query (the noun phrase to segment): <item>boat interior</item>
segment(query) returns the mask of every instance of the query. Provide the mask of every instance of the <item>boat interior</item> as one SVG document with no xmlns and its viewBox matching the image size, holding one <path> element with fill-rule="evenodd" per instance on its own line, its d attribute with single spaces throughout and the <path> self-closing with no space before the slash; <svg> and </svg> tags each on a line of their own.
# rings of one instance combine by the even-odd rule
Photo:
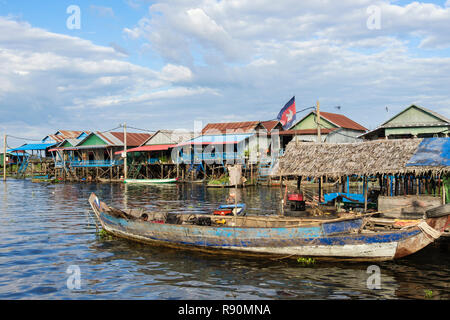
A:
<svg viewBox="0 0 450 320">
<path fill-rule="evenodd" d="M 333 222 L 349 220 L 360 218 L 364 219 L 360 232 L 364 229 L 366 232 L 394 230 L 417 225 L 421 219 L 411 220 L 388 219 L 376 217 L 378 213 L 368 213 L 364 214 L 358 213 L 345 214 L 340 216 L 332 215 L 312 217 L 314 216 L 295 217 L 275 215 L 245 216 L 219 216 L 211 214 L 184 214 L 153 212 L 149 212 L 142 208 L 137 208 L 121 210 L 108 206 L 102 202 L 102 209 L 112 215 L 129 220 L 135 220 L 146 221 L 150 223 L 192 225 L 208 226 L 237 227 L 244 227 L 249 228 L 253 227 L 264 228 L 289 227 L 302 226 L 317 226 L 329 222 Z"/>
</svg>

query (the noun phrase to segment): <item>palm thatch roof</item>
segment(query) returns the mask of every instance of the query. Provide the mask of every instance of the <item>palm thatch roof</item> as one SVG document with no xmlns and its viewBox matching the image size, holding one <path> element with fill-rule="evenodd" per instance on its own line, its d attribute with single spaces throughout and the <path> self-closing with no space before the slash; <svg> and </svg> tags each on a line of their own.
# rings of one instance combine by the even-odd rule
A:
<svg viewBox="0 0 450 320">
<path fill-rule="evenodd" d="M 430 171 L 437 172 L 450 171 L 450 166 L 406 166 L 407 163 L 415 153 L 423 139 L 397 139 L 395 140 L 379 140 L 355 143 L 318 143 L 298 142 L 292 141 L 287 146 L 284 156 L 280 157 L 278 164 L 271 173 L 272 176 L 294 176 L 315 177 L 326 176 L 335 178 L 347 175 L 369 175 L 384 174 L 413 173 L 417 174 Z"/>
</svg>

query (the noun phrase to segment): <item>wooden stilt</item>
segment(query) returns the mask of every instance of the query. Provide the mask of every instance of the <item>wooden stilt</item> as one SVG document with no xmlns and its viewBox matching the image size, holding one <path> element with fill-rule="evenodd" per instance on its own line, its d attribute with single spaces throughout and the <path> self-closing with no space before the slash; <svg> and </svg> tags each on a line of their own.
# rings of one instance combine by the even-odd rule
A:
<svg viewBox="0 0 450 320">
<path fill-rule="evenodd" d="M 368 190 L 368 177 L 366 176 L 364 176 L 365 187 L 364 194 L 364 212 L 367 212 L 367 208 L 368 200 L 367 202 Z"/>
<path fill-rule="evenodd" d="M 318 204 L 320 205 L 322 197 L 322 177 L 319 178 L 321 179 L 318 179 L 319 188 L 318 193 Z"/>
</svg>

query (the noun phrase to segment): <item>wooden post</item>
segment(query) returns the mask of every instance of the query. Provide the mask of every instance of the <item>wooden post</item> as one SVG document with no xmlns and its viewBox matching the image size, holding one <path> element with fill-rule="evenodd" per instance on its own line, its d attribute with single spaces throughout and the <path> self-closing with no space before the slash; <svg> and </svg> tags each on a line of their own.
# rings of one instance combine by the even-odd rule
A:
<svg viewBox="0 0 450 320">
<path fill-rule="evenodd" d="M 369 180 L 368 182 L 368 177 L 366 176 L 364 176 L 364 186 L 365 184 L 364 193 L 364 212 L 367 212 L 368 198 L 368 186 L 369 188 L 368 184 Z"/>
<path fill-rule="evenodd" d="M 297 189 L 299 193 L 301 186 L 302 176 L 298 176 L 297 179 Z"/>
<path fill-rule="evenodd" d="M 446 203 L 446 189 L 445 182 L 446 181 L 442 180 L 442 204 L 445 205 Z"/>
<path fill-rule="evenodd" d="M 321 189 L 320 200 L 322 201 L 323 198 L 324 200 L 323 193 L 324 193 L 323 190 L 324 190 L 323 183 L 323 176 L 320 177 Z"/>
<path fill-rule="evenodd" d="M 320 119 L 320 105 L 318 100 L 317 103 L 316 109 L 317 117 L 317 142 L 321 143 L 321 136 Z"/>
<path fill-rule="evenodd" d="M 319 206 L 321 202 L 322 190 L 322 175 L 319 179 L 318 184 L 319 184 L 318 197 L 318 204 Z"/>
<path fill-rule="evenodd" d="M 5 133 L 4 137 L 4 141 L 3 156 L 3 181 L 6 181 L 6 159 L 7 155 L 6 153 L 7 147 L 6 149 L 7 141 L 7 136 Z"/>
<path fill-rule="evenodd" d="M 126 124 L 125 122 L 123 126 L 124 128 L 124 162 L 124 179 L 127 179 L 128 170 L 127 163 L 127 135 L 126 128 Z"/>
</svg>

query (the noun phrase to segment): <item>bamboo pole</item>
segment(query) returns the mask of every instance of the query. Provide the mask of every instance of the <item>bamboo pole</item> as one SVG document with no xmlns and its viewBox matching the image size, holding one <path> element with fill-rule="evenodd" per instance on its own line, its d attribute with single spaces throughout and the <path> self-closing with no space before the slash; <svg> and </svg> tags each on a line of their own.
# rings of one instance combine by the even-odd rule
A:
<svg viewBox="0 0 450 320">
<path fill-rule="evenodd" d="M 318 100 L 317 103 L 316 109 L 317 117 L 317 142 L 321 143 L 321 136 L 320 119 L 321 119 L 320 114 L 320 105 Z"/>
<path fill-rule="evenodd" d="M 442 188 L 442 204 L 445 205 L 446 203 L 446 187 L 444 181 L 443 182 L 441 190 Z"/>
<path fill-rule="evenodd" d="M 126 124 L 125 122 L 123 126 L 124 130 L 124 179 L 127 179 L 128 170 L 127 163 L 127 135 L 126 128 Z"/>
</svg>

